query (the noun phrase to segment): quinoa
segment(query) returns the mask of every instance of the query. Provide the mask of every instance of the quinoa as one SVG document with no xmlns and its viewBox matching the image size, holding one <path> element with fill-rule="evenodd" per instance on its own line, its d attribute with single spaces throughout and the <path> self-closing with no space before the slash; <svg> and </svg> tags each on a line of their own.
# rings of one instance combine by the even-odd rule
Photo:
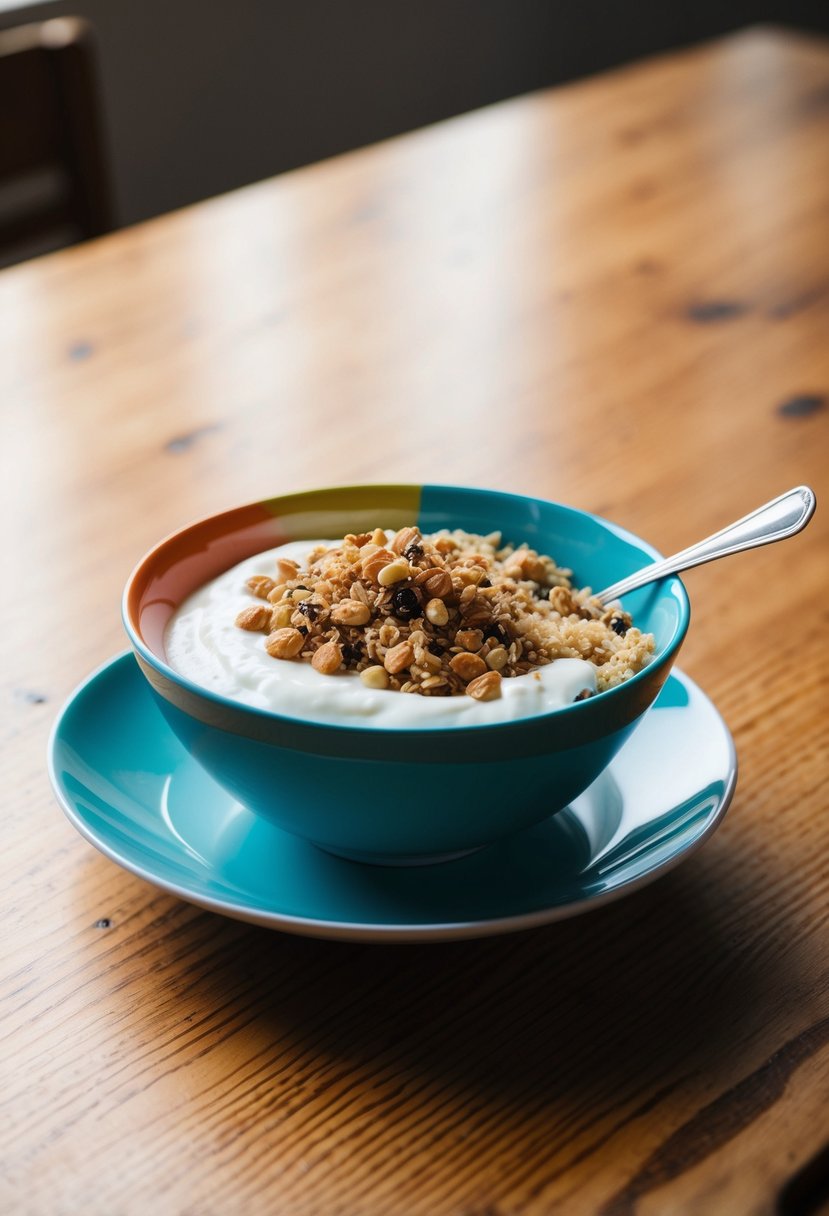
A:
<svg viewBox="0 0 829 1216">
<path fill-rule="evenodd" d="M 571 571 L 525 545 L 503 544 L 500 532 L 483 536 L 448 529 L 425 536 L 411 525 L 390 536 L 382 529 L 345 536 L 341 543 L 314 548 L 305 566 L 280 558 L 272 575 L 255 575 L 246 583 L 254 602 L 235 619 L 238 627 L 267 634 L 263 644 L 271 656 L 309 662 L 321 673 L 358 672 L 366 686 L 437 697 L 467 694 L 484 701 L 500 696 L 501 680 L 528 674 L 560 658 L 580 658 L 596 666 L 597 692 L 617 686 L 642 669 L 653 655 L 654 637 L 641 632 L 619 605 L 604 606 L 587 588 L 574 588 Z"/>
</svg>

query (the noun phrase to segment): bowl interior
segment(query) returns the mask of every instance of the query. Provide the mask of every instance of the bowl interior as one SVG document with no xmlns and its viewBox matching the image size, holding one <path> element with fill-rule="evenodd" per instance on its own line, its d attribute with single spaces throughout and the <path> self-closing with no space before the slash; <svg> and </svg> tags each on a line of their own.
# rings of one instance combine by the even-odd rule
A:
<svg viewBox="0 0 829 1216">
<path fill-rule="evenodd" d="M 378 485 L 326 489 L 276 498 L 242 507 L 196 522 L 162 541 L 136 566 L 124 595 L 124 618 L 129 634 L 145 656 L 166 667 L 163 632 L 173 613 L 189 594 L 230 567 L 257 552 L 297 539 L 332 538 L 381 526 L 393 529 L 415 523 L 426 534 L 446 527 L 484 534 L 500 530 L 505 541 L 525 542 L 573 570 L 574 584 L 598 590 L 661 556 L 650 545 L 608 521 L 560 504 L 495 491 L 445 486 L 393 486 Z M 681 639 L 688 621 L 688 599 L 678 579 L 673 578 L 631 594 L 624 603 L 639 628 L 655 634 L 657 658 Z"/>
</svg>

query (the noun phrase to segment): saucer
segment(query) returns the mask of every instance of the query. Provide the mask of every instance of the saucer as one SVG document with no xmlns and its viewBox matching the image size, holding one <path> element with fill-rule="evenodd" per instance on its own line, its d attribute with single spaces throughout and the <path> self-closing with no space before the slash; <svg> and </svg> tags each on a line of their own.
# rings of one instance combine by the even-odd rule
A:
<svg viewBox="0 0 829 1216">
<path fill-rule="evenodd" d="M 76 829 L 111 860 L 156 886 L 211 911 L 283 931 L 328 938 L 370 941 L 415 941 L 485 936 L 530 928 L 588 911 L 645 885 L 683 860 L 718 827 L 733 796 L 737 767 L 731 734 L 710 700 L 687 676 L 675 670 L 636 731 L 598 780 L 567 809 L 536 826 L 462 859 L 410 869 L 368 865 L 335 857 L 253 815 L 210 779 L 168 730 L 131 653 L 105 663 L 74 692 L 56 722 L 49 745 L 49 773 L 59 801 Z"/>
</svg>

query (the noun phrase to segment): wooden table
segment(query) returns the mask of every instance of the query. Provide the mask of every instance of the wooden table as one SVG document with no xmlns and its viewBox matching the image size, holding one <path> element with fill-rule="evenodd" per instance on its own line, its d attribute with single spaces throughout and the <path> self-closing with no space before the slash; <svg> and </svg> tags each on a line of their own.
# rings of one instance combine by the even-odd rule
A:
<svg viewBox="0 0 829 1216">
<path fill-rule="evenodd" d="M 60 704 L 87 671 L 123 647 L 118 595 L 134 561 L 155 539 L 194 517 L 279 492 L 352 480 L 454 481 L 530 492 L 607 514 L 667 550 L 681 547 L 800 481 L 826 488 L 829 384 L 829 50 L 819 42 L 762 30 L 486 109 L 0 274 L 4 561 L 3 1062 L 1 1209 L 17 1213 L 345 1214 L 806 1213 L 829 1193 L 829 1000 L 827 996 L 827 517 L 824 509 L 800 538 L 688 574 L 694 619 L 681 661 L 730 723 L 742 765 L 737 794 L 720 833 L 678 870 L 625 901 L 543 930 L 477 942 L 388 947 L 298 939 L 199 912 L 122 871 L 83 842 L 59 813 L 44 772 L 47 733 Z"/>
</svg>

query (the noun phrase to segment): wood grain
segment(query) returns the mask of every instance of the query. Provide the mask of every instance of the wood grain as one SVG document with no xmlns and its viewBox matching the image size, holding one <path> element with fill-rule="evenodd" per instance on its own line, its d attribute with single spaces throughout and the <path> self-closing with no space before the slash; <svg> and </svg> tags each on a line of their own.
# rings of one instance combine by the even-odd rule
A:
<svg viewBox="0 0 829 1216">
<path fill-rule="evenodd" d="M 354 480 L 456 481 L 538 493 L 606 514 L 668 550 L 681 547 L 800 481 L 826 492 L 829 401 L 829 50 L 820 42 L 761 29 L 564 88 L 515 100 L 236 193 L 0 274 L 0 396 L 5 574 L 3 604 L 3 1063 L 0 1207 L 20 1213 L 458 1214 L 805 1213 L 828 1194 L 829 996 L 827 989 L 827 528 L 825 506 L 800 538 L 688 574 L 694 618 L 681 663 L 713 698 L 734 732 L 742 773 L 726 824 L 704 850 L 655 886 L 587 917 L 507 939 L 435 946 L 373 947 L 295 939 L 223 920 L 159 893 L 94 853 L 61 818 L 44 775 L 46 736 L 60 702 L 90 669 L 124 646 L 117 605 L 128 570 L 154 539 L 197 516 L 282 491 Z"/>
</svg>

